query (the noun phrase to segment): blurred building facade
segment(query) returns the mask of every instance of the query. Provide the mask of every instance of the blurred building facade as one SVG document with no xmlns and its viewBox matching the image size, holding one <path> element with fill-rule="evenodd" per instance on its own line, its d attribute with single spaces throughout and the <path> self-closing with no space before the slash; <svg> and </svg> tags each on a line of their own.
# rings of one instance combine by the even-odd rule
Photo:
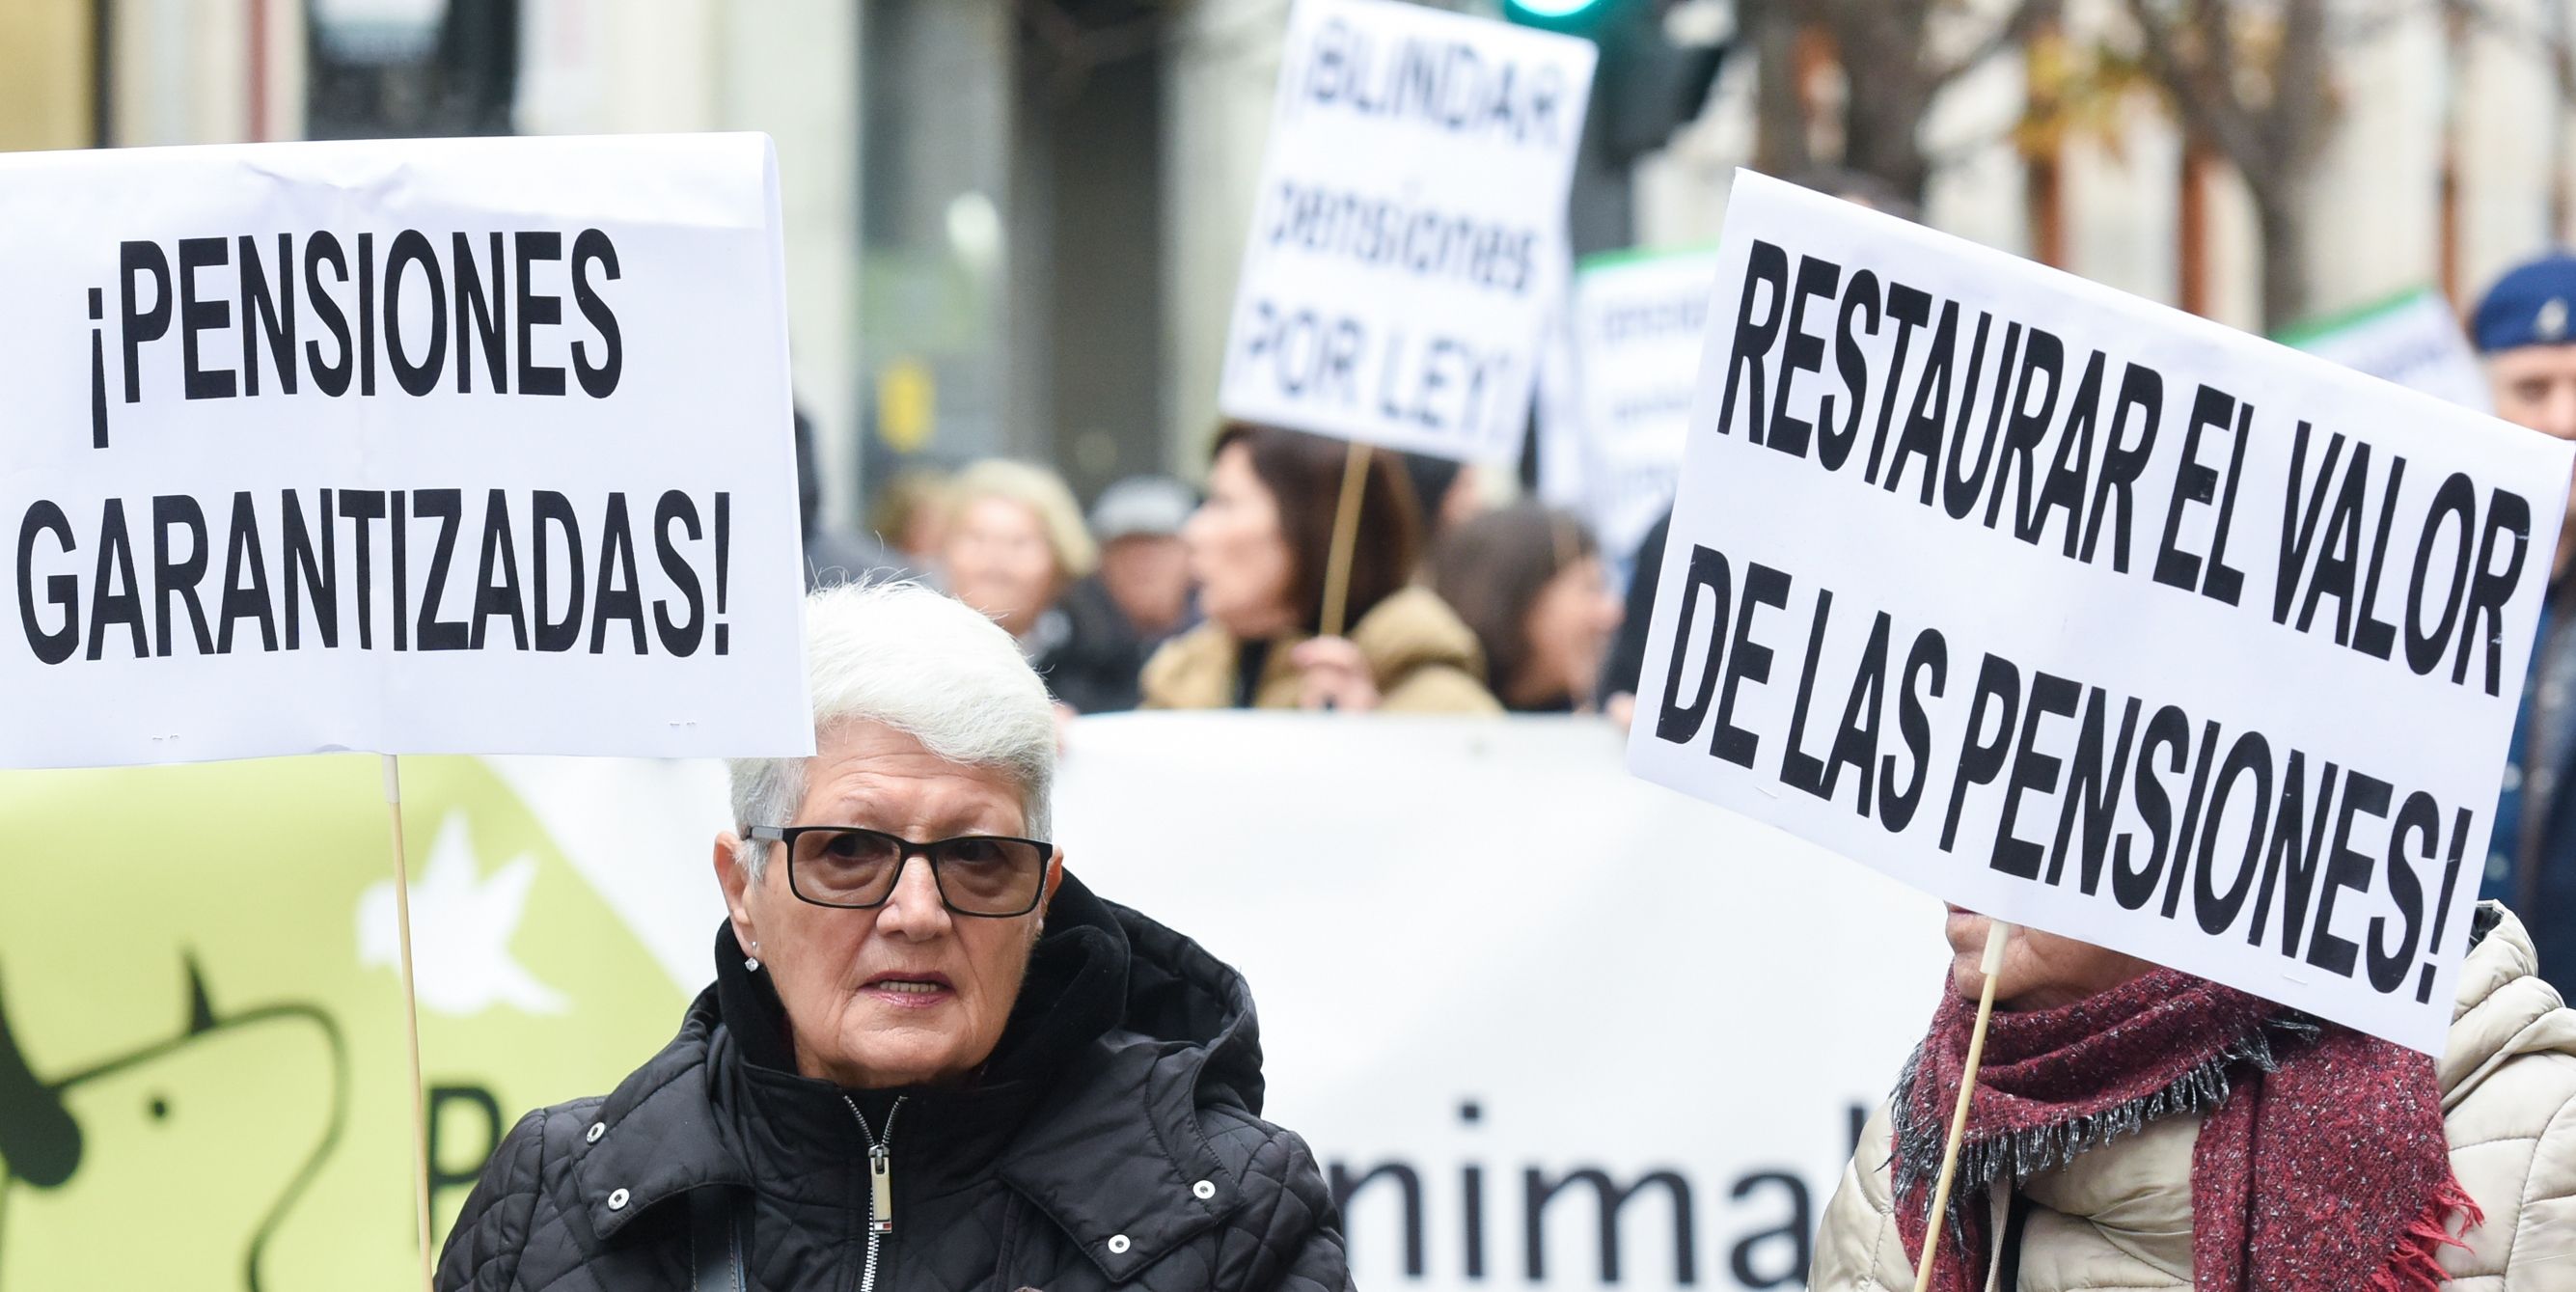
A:
<svg viewBox="0 0 2576 1292">
<path fill-rule="evenodd" d="M 866 485 L 904 462 L 1009 453 L 1056 463 L 1086 496 L 1122 474 L 1202 466 L 1238 259 L 1248 228 L 1289 0 L 13 0 L 0 6 L 0 148 L 425 134 L 763 129 L 780 149 L 797 393 L 816 421 L 829 514 L 856 522 Z M 2426 284 L 2471 296 L 2503 266 L 2572 233 L 2565 39 L 2576 0 L 2333 0 L 2349 16 L 2332 47 L 2332 134 L 2311 193 L 2313 303 L 2327 312 Z M 2066 129 L 2032 130 L 2033 55 L 2013 49 L 1957 80 L 1920 125 L 1935 166 L 1925 196 L 1929 223 L 2248 328 L 2262 318 L 2259 240 L 2241 182 L 2190 147 L 2153 89 L 2140 85 Z M 1729 57 L 1702 112 L 1632 170 L 1636 241 L 1680 246 L 1716 236 L 1732 169 L 1755 159 L 1756 60 Z M 2069 40 L 2120 43 L 2125 0 L 2063 0 L 2057 20 Z M 1663 6 L 1665 22 L 1727 32 L 1729 0 L 1603 0 Z M 1976 16 L 2016 0 L 1972 0 L 1959 39 L 1973 41 Z M 1826 99 L 1838 92 L 1830 69 L 1797 90 Z M 1453 0 L 1448 7 L 1494 13 L 1498 0 Z"/>
<path fill-rule="evenodd" d="M 2312 317 L 2358 308 L 2417 288 L 2435 287 L 2464 309 L 2503 268 L 2576 236 L 2576 154 L 2569 136 L 2576 0 L 2327 0 L 2328 136 L 2307 197 Z M 2048 6 L 2053 47 L 2026 41 L 1982 62 L 1935 98 L 1919 127 L 1933 167 L 1921 214 L 1931 225 L 2252 331 L 2263 322 L 2261 237 L 2244 184 L 2221 162 L 2190 146 L 2169 102 L 2149 83 L 2123 84 L 2053 121 L 2033 104 L 2068 47 L 2131 57 L 2139 40 L 2125 0 L 2065 0 Z M 1247 229 L 1278 52 L 1283 0 L 1202 0 L 1178 7 L 1166 75 L 1173 110 L 1166 147 L 1191 215 L 1169 226 L 1169 261 L 1184 284 L 1169 307 L 1167 427 L 1176 447 L 1191 444 L 1211 416 L 1234 265 Z M 1631 169 L 1636 243 L 1653 246 L 1701 245 L 1718 237 L 1732 172 L 1757 160 L 1758 61 L 1741 47 L 1727 57 L 1699 115 Z M 1873 0 L 1935 9 L 1934 34 L 1965 52 L 2028 0 Z M 1678 36 L 1737 43 L 1735 0 L 1599 0 L 1603 5 L 1654 4 Z M 1842 94 L 1839 69 L 1819 68 L 1796 91 L 1821 100 Z M 1500 2 L 1449 6 L 1494 12 Z"/>
<path fill-rule="evenodd" d="M 2568 195 L 2576 158 L 2570 151 L 2569 36 L 2576 8 L 2565 0 L 2327 0 L 2327 137 L 2307 196 L 2312 314 L 2332 314 L 2419 287 L 2439 288 L 2464 308 L 2502 269 L 2576 233 Z M 2258 227 L 2242 181 L 2222 163 L 2189 147 L 2172 109 L 2152 85 L 2129 84 L 2053 125 L 2034 122 L 2034 54 L 2016 49 L 1985 63 L 1938 98 L 1922 126 L 1936 165 L 1924 204 L 1927 223 L 2255 331 L 2263 318 Z M 1686 242 L 1713 237 L 1721 222 L 1727 176 L 1754 158 L 1755 70 L 1749 57 L 1731 60 L 1703 117 L 1639 172 L 1641 241 Z M 2063 0 L 2058 27 L 2066 45 L 2133 55 L 2139 40 L 2124 0 Z M 1972 0 L 1953 34 L 1965 44 L 2019 0 Z M 1837 92 L 1829 80 L 1804 92 L 1829 97 Z"/>
</svg>

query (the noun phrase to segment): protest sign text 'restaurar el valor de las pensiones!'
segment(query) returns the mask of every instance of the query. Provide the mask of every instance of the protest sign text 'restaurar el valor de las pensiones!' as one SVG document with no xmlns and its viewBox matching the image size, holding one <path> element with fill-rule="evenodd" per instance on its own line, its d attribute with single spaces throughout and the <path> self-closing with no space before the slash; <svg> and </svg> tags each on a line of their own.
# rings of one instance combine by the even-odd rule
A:
<svg viewBox="0 0 2576 1292">
<path fill-rule="evenodd" d="M 2074 934 L 2291 999 L 2328 979 L 2431 1009 L 2465 939 L 2503 751 L 2566 493 L 2565 459 L 2525 433 L 1979 249 L 1927 254 L 1890 242 L 1938 237 L 1857 211 L 1846 240 L 1822 201 L 1740 181 L 1759 231 L 1736 242 L 1715 303 L 1694 442 L 1659 601 L 1660 638 L 1632 747 L 1644 772 L 1765 815 L 1949 897 Z"/>
</svg>

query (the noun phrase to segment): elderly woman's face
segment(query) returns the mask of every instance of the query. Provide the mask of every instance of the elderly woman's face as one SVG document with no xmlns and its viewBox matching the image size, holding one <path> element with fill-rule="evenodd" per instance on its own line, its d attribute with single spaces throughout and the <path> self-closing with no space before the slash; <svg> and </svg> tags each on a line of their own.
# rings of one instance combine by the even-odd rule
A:
<svg viewBox="0 0 2576 1292">
<path fill-rule="evenodd" d="M 2123 984 L 2154 967 L 2151 963 L 2099 946 L 2027 928 L 2015 929 L 1995 981 L 1998 1008 L 2029 1010 L 2052 1008 L 2075 1002 Z M 1951 905 L 1944 930 L 1954 953 L 1952 972 L 1954 992 L 1973 1000 L 1983 992 L 1984 976 L 1981 966 L 1990 919 Z"/>
<path fill-rule="evenodd" d="M 775 843 L 759 880 L 751 883 L 729 862 L 731 835 L 718 840 L 718 865 L 738 939 L 751 946 L 785 1005 L 800 1073 L 852 1087 L 875 1088 L 936 1082 L 967 1073 L 990 1057 L 1017 997 L 1045 910 L 1014 918 L 961 917 L 944 908 L 926 857 L 907 860 L 889 900 L 872 910 L 813 906 L 793 895 L 783 848 Z M 910 736 L 875 723 L 855 722 L 823 732 L 808 768 L 805 801 L 789 824 L 861 826 L 924 843 L 964 835 L 1025 836 L 1026 822 L 1019 789 L 1000 771 L 942 761 Z M 1061 874 L 1061 857 L 1047 869 L 1046 894 L 1050 900 Z"/>
<path fill-rule="evenodd" d="M 1013 636 L 1025 636 L 1056 597 L 1061 579 L 1040 518 L 1030 506 L 1005 498 L 984 496 L 969 503 L 953 517 L 945 542 L 945 565 L 952 589 L 960 600 L 998 621 Z"/>
<path fill-rule="evenodd" d="M 1267 638 L 1290 629 L 1297 619 L 1288 604 L 1293 561 L 1281 522 L 1277 499 L 1253 469 L 1250 450 L 1238 441 L 1218 453 L 1211 466 L 1207 498 L 1183 528 L 1190 575 L 1199 582 L 1202 610 L 1229 633 L 1241 639 Z"/>
</svg>

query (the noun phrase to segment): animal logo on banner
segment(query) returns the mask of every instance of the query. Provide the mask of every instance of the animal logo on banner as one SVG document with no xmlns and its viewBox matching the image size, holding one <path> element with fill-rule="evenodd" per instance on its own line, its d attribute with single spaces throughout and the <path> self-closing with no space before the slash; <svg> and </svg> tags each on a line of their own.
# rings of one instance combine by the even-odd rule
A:
<svg viewBox="0 0 2576 1292">
<path fill-rule="evenodd" d="M 189 963 L 182 1023 L 167 1039 L 144 1044 L 50 1081 L 36 1076 L 9 1027 L 5 997 L 0 997 L 0 1234 L 0 1287 L 60 1285 L 60 1274 L 124 1262 L 131 1286 L 180 1286 L 219 1270 L 238 1270 L 244 1286 L 259 1287 L 263 1251 L 341 1137 L 346 1117 L 348 1060 L 339 1029 L 327 1012 L 307 1004 L 276 1004 L 218 1017 L 196 965 Z M 200 1214 L 174 1244 L 131 1242 L 134 1202 L 151 1197 L 185 1197 Z"/>
<path fill-rule="evenodd" d="M 11 899 L 0 911 L 0 1292 L 75 1287 L 327 1292 L 392 1283 L 413 1259 L 406 1170 L 410 1160 L 390 884 L 379 866 L 381 819 L 368 810 L 374 760 L 353 757 L 91 772 L 24 773 L 0 780 L 0 847 L 12 858 Z M 471 758 L 418 759 L 407 769 L 426 861 L 413 886 L 436 1215 L 448 1222 L 519 1110 L 608 1086 L 665 1040 L 685 1006 L 685 992 L 493 766 Z"/>
</svg>

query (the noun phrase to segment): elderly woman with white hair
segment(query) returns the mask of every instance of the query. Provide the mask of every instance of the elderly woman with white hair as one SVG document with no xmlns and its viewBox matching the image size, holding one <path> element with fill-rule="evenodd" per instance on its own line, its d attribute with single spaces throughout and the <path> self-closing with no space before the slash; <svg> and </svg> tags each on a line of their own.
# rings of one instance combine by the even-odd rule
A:
<svg viewBox="0 0 2576 1292">
<path fill-rule="evenodd" d="M 1106 713 L 1135 707 L 1145 646 L 1106 598 L 1078 595 L 1101 562 L 1098 547 L 1069 488 L 1053 470 L 1022 462 L 988 458 L 965 467 L 947 488 L 948 523 L 942 553 L 947 589 L 960 600 L 991 617 L 1011 634 L 1056 699 L 1078 713 Z"/>
<path fill-rule="evenodd" d="M 1003 630 L 959 603 L 914 585 L 831 588 L 806 604 L 816 755 L 734 764 L 733 829 L 716 838 L 713 865 L 730 914 L 716 933 L 716 982 L 695 1000 L 674 1040 L 610 1094 L 530 1112 L 500 1145 L 448 1238 L 437 1285 L 448 1292 L 623 1292 L 628 1289 L 905 1289 L 1340 1289 L 1350 1285 L 1335 1207 L 1311 1153 L 1297 1136 L 1259 1119 L 1263 1079 L 1251 997 L 1242 978 L 1182 935 L 1089 892 L 1046 839 L 1056 734 L 1047 692 Z"/>
</svg>

